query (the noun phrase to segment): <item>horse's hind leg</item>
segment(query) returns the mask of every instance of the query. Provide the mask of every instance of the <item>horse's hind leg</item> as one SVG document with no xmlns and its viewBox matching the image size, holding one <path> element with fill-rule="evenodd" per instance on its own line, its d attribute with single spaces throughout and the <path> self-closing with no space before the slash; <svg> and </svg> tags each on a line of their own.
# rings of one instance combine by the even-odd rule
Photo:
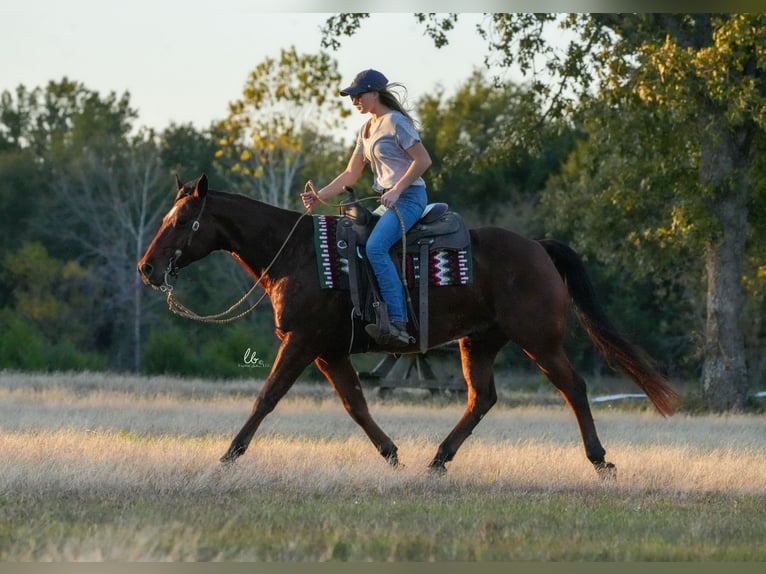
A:
<svg viewBox="0 0 766 574">
<path fill-rule="evenodd" d="M 446 471 L 445 464 L 453 459 L 457 451 L 465 440 L 471 435 L 473 430 L 494 404 L 497 400 L 493 370 L 493 363 L 498 352 L 505 342 L 500 334 L 495 337 L 466 337 L 460 340 L 460 348 L 463 373 L 468 389 L 467 405 L 463 415 L 451 432 L 441 444 L 434 458 L 429 466 L 430 470 L 440 472 Z"/>
<path fill-rule="evenodd" d="M 562 348 L 560 346 L 557 351 L 550 354 L 535 355 L 527 350 L 525 351 L 538 365 L 556 387 L 568 403 L 575 415 L 583 441 L 587 457 L 593 465 L 598 474 L 603 478 L 616 478 L 616 470 L 614 465 L 605 461 L 606 452 L 598 437 L 587 397 L 586 383 L 572 367 Z"/>
<path fill-rule="evenodd" d="M 359 424 L 384 458 L 395 468 L 399 464 L 396 446 L 388 436 L 375 422 L 370 415 L 367 403 L 362 391 L 358 376 L 348 356 L 346 355 L 331 358 L 319 357 L 315 362 L 320 371 L 324 374 L 333 386 L 347 411 L 354 421 Z"/>
</svg>

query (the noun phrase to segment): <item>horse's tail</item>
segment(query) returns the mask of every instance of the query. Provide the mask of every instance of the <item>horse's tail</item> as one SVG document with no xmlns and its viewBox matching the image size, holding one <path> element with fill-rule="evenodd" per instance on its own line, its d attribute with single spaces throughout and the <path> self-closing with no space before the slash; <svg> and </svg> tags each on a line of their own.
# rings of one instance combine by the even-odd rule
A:
<svg viewBox="0 0 766 574">
<path fill-rule="evenodd" d="M 672 415 L 680 399 L 680 395 L 670 387 L 667 381 L 657 370 L 652 361 L 644 351 L 626 339 L 611 322 L 596 298 L 595 291 L 580 257 L 574 250 L 564 243 L 551 239 L 544 239 L 539 241 L 549 255 L 565 283 L 574 302 L 578 318 L 594 344 L 612 367 L 616 363 L 627 373 L 646 394 L 661 414 L 665 416 Z"/>
</svg>

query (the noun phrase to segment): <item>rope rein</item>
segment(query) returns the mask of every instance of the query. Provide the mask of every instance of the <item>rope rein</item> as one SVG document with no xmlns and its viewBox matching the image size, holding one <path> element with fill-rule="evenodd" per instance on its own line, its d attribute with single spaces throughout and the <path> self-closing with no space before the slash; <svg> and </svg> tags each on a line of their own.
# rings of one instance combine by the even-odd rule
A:
<svg viewBox="0 0 766 574">
<path fill-rule="evenodd" d="M 228 316 L 242 306 L 260 285 L 262 280 L 268 273 L 280 256 L 303 218 L 311 214 L 311 206 L 300 215 L 275 255 L 252 287 L 236 302 L 223 312 L 204 316 L 197 314 L 175 298 L 173 294 L 173 287 L 167 280 L 167 276 L 172 272 L 173 259 L 169 262 L 168 269 L 165 274 L 165 283 L 161 288 L 166 294 L 166 300 L 169 310 L 174 314 L 183 318 L 210 324 L 227 324 L 245 317 L 255 310 L 263 300 L 267 294 L 265 290 L 257 301 L 247 309 L 233 316 Z M 403 218 L 397 208 L 393 206 L 392 208 L 398 217 L 402 234 L 402 250 L 401 273 L 400 278 L 407 294 L 406 263 L 406 230 Z M 324 205 L 335 208 L 339 207 L 343 204 L 332 204 L 320 198 L 314 187 L 313 182 L 310 180 L 305 183 L 304 192 L 311 192 L 316 199 Z M 376 200 L 375 195 L 357 200 L 358 201 Z M 199 228 L 199 222 L 195 221 L 196 226 L 195 231 Z M 190 243 L 191 235 L 188 241 Z"/>
<path fill-rule="evenodd" d="M 247 309 L 234 316 L 226 317 L 231 313 L 235 312 L 237 308 L 244 304 L 248 297 L 261 285 L 262 279 L 266 276 L 281 254 L 303 218 L 311 213 L 308 208 L 298 219 L 295 223 L 277 252 L 255 283 L 240 299 L 223 312 L 211 315 L 201 316 L 188 308 L 173 296 L 173 287 L 166 282 L 162 289 L 167 292 L 166 299 L 169 310 L 173 313 L 184 318 L 210 324 L 227 324 L 243 318 L 255 310 L 268 293 L 263 292 L 259 299 Z M 308 187 L 311 182 L 307 182 Z"/>
</svg>

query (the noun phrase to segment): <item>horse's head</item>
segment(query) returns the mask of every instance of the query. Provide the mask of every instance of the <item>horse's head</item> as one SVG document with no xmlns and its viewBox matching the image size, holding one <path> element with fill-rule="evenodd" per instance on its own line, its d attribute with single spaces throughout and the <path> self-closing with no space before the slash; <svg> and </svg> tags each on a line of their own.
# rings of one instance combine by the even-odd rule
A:
<svg viewBox="0 0 766 574">
<path fill-rule="evenodd" d="M 143 281 L 148 285 L 165 290 L 172 289 L 168 279 L 183 267 L 208 255 L 214 248 L 215 229 L 209 212 L 205 209 L 207 201 L 208 183 L 207 177 L 203 174 L 199 179 L 183 184 L 177 176 L 177 194 L 173 206 L 163 219 L 160 228 L 137 266 Z"/>
</svg>

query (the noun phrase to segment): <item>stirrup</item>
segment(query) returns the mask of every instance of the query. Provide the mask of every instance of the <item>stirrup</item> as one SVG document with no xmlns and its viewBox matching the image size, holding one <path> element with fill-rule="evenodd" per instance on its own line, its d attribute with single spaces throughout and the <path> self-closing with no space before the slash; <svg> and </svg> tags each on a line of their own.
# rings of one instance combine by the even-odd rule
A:
<svg viewBox="0 0 766 574">
<path fill-rule="evenodd" d="M 369 324 L 365 326 L 365 330 L 369 336 L 382 346 L 405 347 L 415 342 L 415 339 L 407 331 L 406 323 L 402 322 L 392 322 L 387 325 L 387 329 L 376 324 Z"/>
</svg>

